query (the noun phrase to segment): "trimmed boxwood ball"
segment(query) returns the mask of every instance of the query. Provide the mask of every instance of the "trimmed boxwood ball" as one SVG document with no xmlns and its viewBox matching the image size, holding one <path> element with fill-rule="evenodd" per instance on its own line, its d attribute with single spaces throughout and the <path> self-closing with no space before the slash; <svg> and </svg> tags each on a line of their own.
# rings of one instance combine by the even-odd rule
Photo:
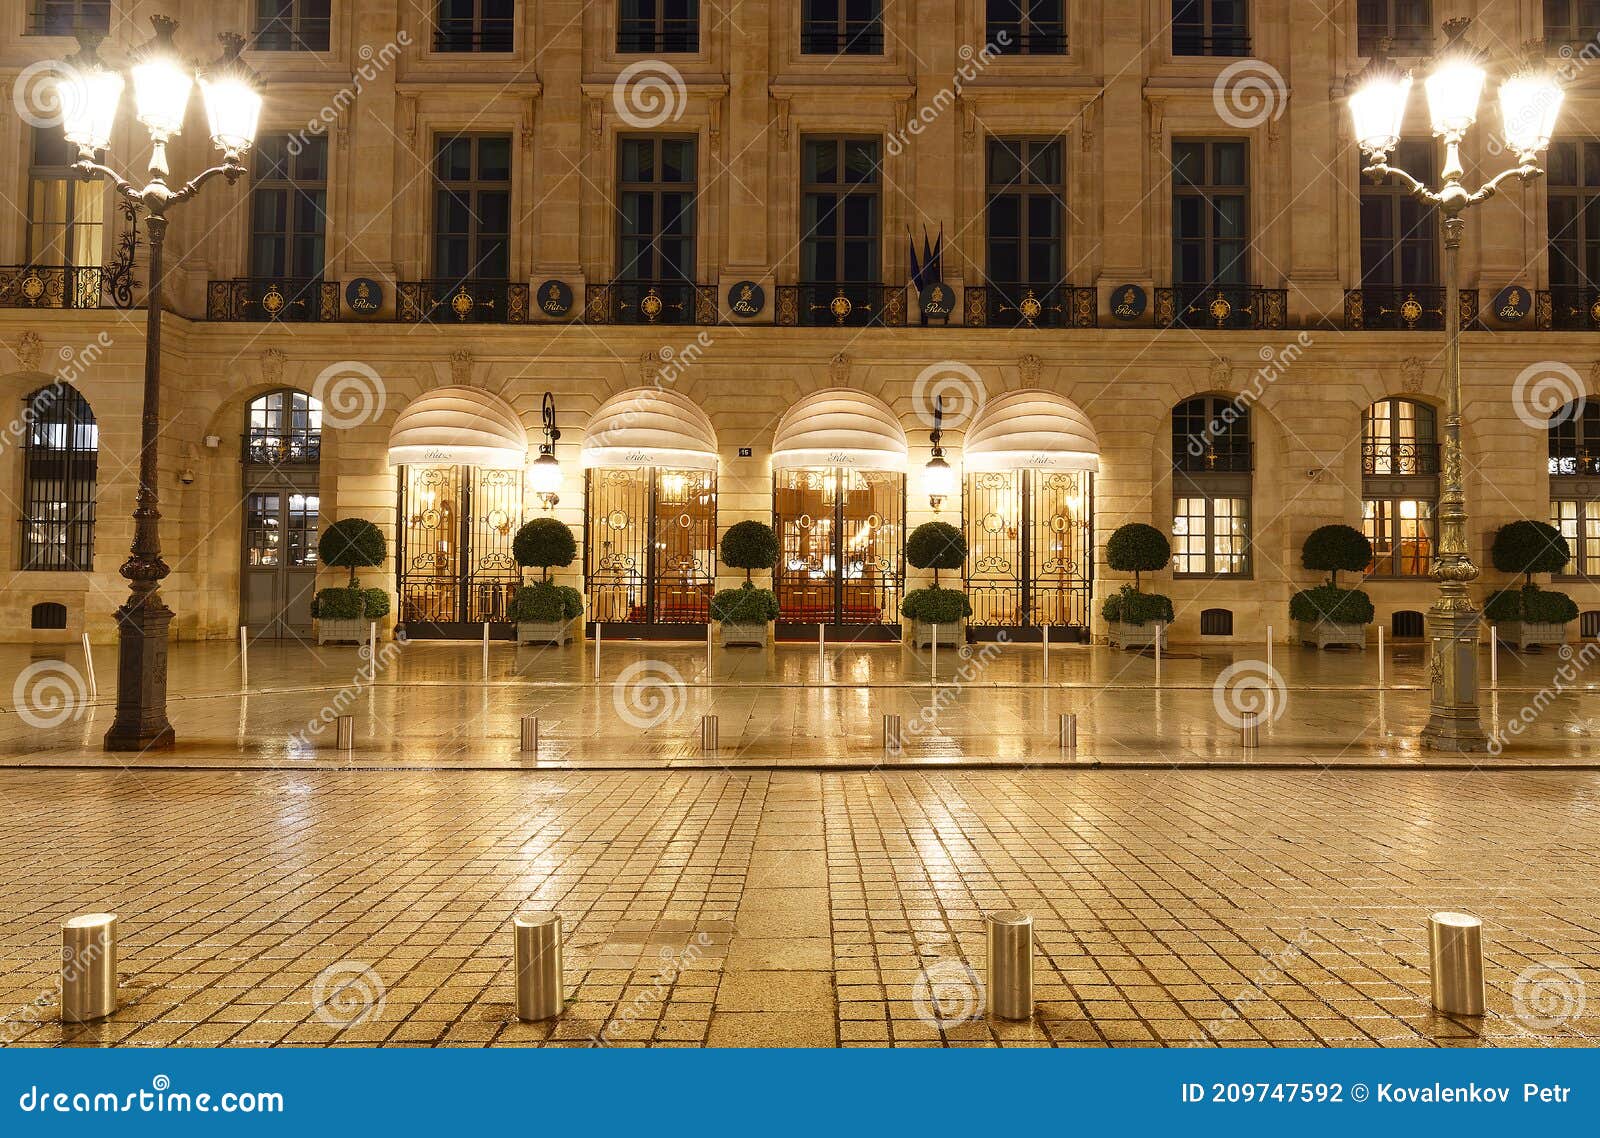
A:
<svg viewBox="0 0 1600 1138">
<path fill-rule="evenodd" d="M 323 565 L 350 570 L 349 587 L 353 589 L 357 585 L 356 569 L 381 566 L 387 557 L 386 543 L 382 533 L 372 522 L 361 518 L 346 518 L 332 523 L 324 529 L 318 543 L 318 557 Z"/>
<path fill-rule="evenodd" d="M 514 594 L 507 611 L 508 619 L 514 623 L 546 623 L 575 619 L 583 614 L 583 597 L 577 589 L 542 581 L 530 586 L 519 587 Z"/>
<path fill-rule="evenodd" d="M 1346 590 L 1330 584 L 1326 584 L 1298 592 L 1290 598 L 1290 618 L 1305 625 L 1325 622 L 1331 624 L 1371 624 L 1375 615 L 1374 606 L 1366 593 L 1360 590 Z"/>
<path fill-rule="evenodd" d="M 321 620 L 350 620 L 359 619 L 376 620 L 388 615 L 391 606 L 388 594 L 380 588 L 363 588 L 357 587 L 335 587 L 319 590 L 314 596 L 311 607 L 311 617 Z"/>
<path fill-rule="evenodd" d="M 973 614 L 970 603 L 963 591 L 939 588 L 935 586 L 910 591 L 901 603 L 901 613 L 908 619 L 931 625 L 951 625 Z"/>
<path fill-rule="evenodd" d="M 775 620 L 779 614 L 779 605 L 775 594 L 769 589 L 757 588 L 748 582 L 737 588 L 721 590 L 714 595 L 711 605 L 711 617 L 720 622 L 734 624 L 762 624 Z"/>
<path fill-rule="evenodd" d="M 1550 624 L 1564 624 L 1577 619 L 1579 612 L 1577 604 L 1565 593 L 1553 590 L 1544 590 L 1532 584 L 1520 588 L 1503 590 L 1490 595 L 1485 605 L 1484 615 L 1492 624 L 1527 623 Z"/>
<path fill-rule="evenodd" d="M 942 522 L 929 522 L 916 526 L 907 539 L 905 550 L 906 559 L 914 568 L 934 570 L 934 588 L 938 588 L 940 570 L 961 570 L 968 556 L 968 544 L 962 532 L 951 524 Z"/>
<path fill-rule="evenodd" d="M 1134 591 L 1140 591 L 1140 573 L 1159 571 L 1171 561 L 1171 549 L 1167 538 L 1155 527 L 1141 523 L 1131 523 L 1119 527 L 1109 538 L 1106 548 L 1107 563 L 1114 571 L 1134 573 Z"/>
<path fill-rule="evenodd" d="M 1339 571 L 1362 572 L 1371 564 L 1373 557 L 1372 543 L 1362 532 L 1348 525 L 1334 524 L 1316 528 L 1306 539 L 1302 548 L 1302 567 L 1311 570 L 1329 573 L 1328 586 L 1337 589 L 1337 575 Z"/>
<path fill-rule="evenodd" d="M 1106 598 L 1102 608 L 1102 615 L 1108 622 L 1141 625 L 1153 622 L 1170 624 L 1174 619 L 1174 611 L 1170 598 L 1160 594 L 1144 594 L 1132 586 L 1124 585 L 1118 592 Z"/>
<path fill-rule="evenodd" d="M 1569 543 L 1556 527 L 1543 522 L 1522 520 L 1506 524 L 1497 531 L 1490 552 L 1493 565 L 1499 572 L 1524 575 L 1524 585 L 1531 586 L 1533 573 L 1559 573 L 1570 563 L 1572 556 Z"/>
<path fill-rule="evenodd" d="M 576 539 L 570 527 L 554 518 L 545 517 L 526 522 L 517 532 L 513 541 L 513 556 L 519 566 L 541 568 L 543 581 L 549 582 L 549 568 L 569 566 L 577 556 Z"/>
<path fill-rule="evenodd" d="M 720 545 L 720 553 L 723 564 L 746 572 L 746 583 L 751 584 L 751 570 L 770 570 L 776 565 L 780 550 L 778 538 L 772 527 L 762 522 L 750 520 L 737 523 L 724 532 Z"/>
</svg>

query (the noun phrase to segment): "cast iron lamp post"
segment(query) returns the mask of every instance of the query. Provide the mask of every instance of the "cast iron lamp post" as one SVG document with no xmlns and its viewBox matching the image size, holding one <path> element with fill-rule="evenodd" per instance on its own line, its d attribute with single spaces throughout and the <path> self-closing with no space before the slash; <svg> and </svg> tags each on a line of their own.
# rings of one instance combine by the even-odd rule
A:
<svg viewBox="0 0 1600 1138">
<path fill-rule="evenodd" d="M 1468 553 L 1460 423 L 1462 396 L 1458 267 L 1465 211 L 1491 197 L 1508 178 L 1527 180 L 1542 175 L 1537 154 L 1548 146 L 1564 94 L 1542 57 L 1543 46 L 1530 47 L 1528 61 L 1499 85 L 1504 144 L 1517 155 L 1517 163 L 1471 192 L 1462 183 L 1461 141 L 1475 122 L 1486 77 L 1483 53 L 1464 42 L 1469 19 L 1455 19 L 1445 22 L 1446 44 L 1432 62 L 1425 86 L 1433 134 L 1446 143 L 1440 190 L 1434 191 L 1387 160 L 1401 138 L 1412 76 L 1379 54 L 1369 64 L 1349 100 L 1358 144 L 1368 159 L 1363 174 L 1398 178 L 1414 196 L 1439 208 L 1445 248 L 1446 410 L 1438 517 L 1439 539 L 1431 574 L 1439 583 L 1438 597 L 1428 612 L 1432 679 L 1430 719 L 1422 732 L 1423 744 L 1435 750 L 1474 751 L 1487 748 L 1477 702 L 1477 649 L 1479 617 L 1467 587 L 1479 574 Z"/>
<path fill-rule="evenodd" d="M 116 613 L 119 631 L 118 693 L 115 719 L 103 742 L 108 752 L 170 748 L 176 739 L 166 714 L 167 632 L 173 614 L 160 599 L 159 582 L 171 572 L 161 555 L 157 494 L 164 239 L 169 208 L 193 198 L 203 183 L 220 174 L 231 184 L 247 171 L 242 160 L 254 142 L 262 103 L 258 79 L 239 57 L 244 38 L 225 33 L 223 55 L 198 75 L 213 145 L 223 154 L 222 161 L 176 189 L 168 184 L 167 143 L 180 134 L 196 77 L 179 57 L 173 39 L 177 22 L 165 16 L 154 16 L 154 38 L 133 53 L 131 68 L 136 118 L 148 131 L 152 146 L 145 187 L 137 187 L 102 163 L 97 156 L 109 147 L 125 80 L 98 60 L 98 39 L 85 39 L 57 84 L 66 141 L 78 147 L 77 170 L 85 180 L 107 178 L 131 206 L 147 215 L 151 250 L 138 486 L 131 553 L 120 572 L 130 583 L 130 598 Z"/>
</svg>

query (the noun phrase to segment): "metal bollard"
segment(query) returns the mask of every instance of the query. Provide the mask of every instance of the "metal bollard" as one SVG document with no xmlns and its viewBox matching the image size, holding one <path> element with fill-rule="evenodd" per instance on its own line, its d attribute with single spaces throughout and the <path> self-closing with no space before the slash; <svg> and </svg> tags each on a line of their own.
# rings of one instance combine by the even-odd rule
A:
<svg viewBox="0 0 1600 1138">
<path fill-rule="evenodd" d="M 1009 1020 L 1030 1020 L 1033 1013 L 1033 924 L 1031 915 L 1015 910 L 1006 910 L 990 914 L 987 919 L 987 987 L 991 1017 Z"/>
<path fill-rule="evenodd" d="M 354 736 L 354 717 L 349 715 L 337 717 L 336 726 L 336 747 L 340 750 L 349 750 L 353 748 Z"/>
<path fill-rule="evenodd" d="M 1064 752 L 1075 752 L 1077 747 L 1077 714 L 1072 712 L 1061 713 L 1059 724 L 1059 747 Z"/>
<path fill-rule="evenodd" d="M 716 715 L 704 715 L 701 719 L 701 750 L 703 755 L 711 756 L 716 754 L 719 749 L 719 721 Z"/>
<path fill-rule="evenodd" d="M 537 716 L 526 716 L 521 718 L 520 751 L 527 753 L 537 753 L 539 746 L 540 724 Z"/>
<path fill-rule="evenodd" d="M 1258 714 L 1254 712 L 1243 712 L 1241 716 L 1240 733 L 1240 740 L 1241 746 L 1247 749 L 1253 749 L 1259 747 L 1259 721 Z"/>
<path fill-rule="evenodd" d="M 1447 1014 L 1482 1016 L 1485 1012 L 1485 990 L 1482 955 L 1481 920 L 1468 914 L 1456 912 L 1440 912 L 1430 916 L 1430 943 L 1432 1002 L 1436 1009 Z"/>
<path fill-rule="evenodd" d="M 514 961 L 517 991 L 517 1015 L 520 1020 L 533 1021 L 553 1018 L 561 1014 L 564 1004 L 562 925 L 560 915 L 550 912 L 534 911 L 518 914 L 514 919 Z"/>
<path fill-rule="evenodd" d="M 86 1023 L 105 1018 L 117 1010 L 117 918 L 115 914 L 96 913 L 76 916 L 62 922 L 61 1018 L 64 1023 Z"/>
<path fill-rule="evenodd" d="M 899 714 L 886 713 L 883 717 L 883 749 L 886 755 L 899 755 L 903 753 L 902 718 Z"/>
</svg>

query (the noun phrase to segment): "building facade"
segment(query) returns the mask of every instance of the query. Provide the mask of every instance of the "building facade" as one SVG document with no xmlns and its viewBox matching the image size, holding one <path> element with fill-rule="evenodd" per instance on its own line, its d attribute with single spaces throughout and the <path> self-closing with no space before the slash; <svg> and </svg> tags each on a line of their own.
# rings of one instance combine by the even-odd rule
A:
<svg viewBox="0 0 1600 1138">
<path fill-rule="evenodd" d="M 390 591 L 407 630 L 448 636 L 504 617 L 516 525 L 548 512 L 580 534 L 580 559 L 558 577 L 581 588 L 608 634 L 702 636 L 710 590 L 744 576 L 716 565 L 716 537 L 737 520 L 768 520 L 780 531 L 780 635 L 898 636 L 898 601 L 924 577 L 903 560 L 908 529 L 937 517 L 967 530 L 974 633 L 1101 637 L 1100 601 L 1126 581 L 1104 565 L 1104 541 L 1119 524 L 1147 521 L 1173 537 L 1174 564 L 1156 578 L 1176 607 L 1174 639 L 1250 642 L 1288 629 L 1288 596 L 1316 580 L 1298 559 L 1309 530 L 1336 521 L 1365 528 L 1377 549 L 1366 587 L 1393 634 L 1417 637 L 1430 598 L 1444 365 L 1442 256 L 1436 218 L 1395 187 L 1363 181 L 1343 95 L 1380 40 L 1418 64 L 1446 18 L 1463 16 L 1501 74 L 1536 40 L 1563 69 L 1568 99 L 1546 179 L 1511 186 L 1469 216 L 1463 262 L 1466 480 L 1480 593 L 1504 583 L 1487 565 L 1495 528 L 1522 517 L 1558 521 L 1575 548 L 1566 588 L 1600 626 L 1600 412 L 1574 405 L 1600 378 L 1600 99 L 1600 30 L 1566 0 L 1470 3 L 1145 0 L 1121 6 L 1033 0 L 761 4 L 684 0 L 208 0 L 25 0 L 0 13 L 0 71 L 15 98 L 0 126 L 6 216 L 0 227 L 0 397 L 11 411 L 0 468 L 4 625 L 13 638 L 110 637 L 132 525 L 144 335 L 145 242 L 104 185 L 78 181 L 39 88 L 76 28 L 105 29 L 108 62 L 147 38 L 151 12 L 175 15 L 186 54 L 210 59 L 218 32 L 243 31 L 267 100 L 248 178 L 210 186 L 175 216 L 169 244 L 160 497 L 177 637 L 232 637 L 238 625 L 294 636 L 307 629 L 319 525 L 359 515 L 386 531 L 391 562 L 365 579 Z M 1511 163 L 1495 142 L 1491 91 L 1467 149 L 1471 178 Z M 1438 165 L 1419 91 L 1399 161 L 1420 176 Z M 199 107 L 172 152 L 179 176 L 210 164 Z M 137 170 L 147 145 L 125 106 L 110 161 Z M 937 445 L 958 473 L 950 488 L 926 469 Z M 560 476 L 535 469 L 545 447 Z"/>
</svg>

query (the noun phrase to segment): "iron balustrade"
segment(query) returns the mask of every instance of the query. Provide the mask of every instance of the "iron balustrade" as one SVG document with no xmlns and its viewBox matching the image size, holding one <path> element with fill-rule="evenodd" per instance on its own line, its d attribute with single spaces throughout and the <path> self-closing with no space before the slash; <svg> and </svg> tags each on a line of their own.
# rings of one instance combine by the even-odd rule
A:
<svg viewBox="0 0 1600 1138">
<path fill-rule="evenodd" d="M 1065 55 L 1069 47 L 1064 21 L 1032 22 L 1030 31 L 1023 31 L 1021 23 L 1016 21 L 1002 22 L 991 21 L 987 28 L 985 48 L 1001 55 Z M 1004 43 L 1000 39 L 1001 32 L 1007 37 Z"/>
<path fill-rule="evenodd" d="M 245 463 L 273 466 L 317 466 L 320 461 L 320 432 L 300 434 L 285 434 L 280 430 L 246 431 L 241 440 L 242 457 Z"/>
<path fill-rule="evenodd" d="M 109 35 L 110 19 L 110 0 L 30 0 L 25 28 L 26 35 L 73 36 L 80 32 L 97 33 L 102 36 Z"/>
<path fill-rule="evenodd" d="M 402 323 L 482 323 L 525 324 L 529 317 L 530 294 L 529 285 L 500 281 L 463 280 L 398 281 L 396 320 Z"/>
<path fill-rule="evenodd" d="M 627 54 L 671 54 L 694 53 L 699 51 L 699 18 L 646 18 L 623 18 L 619 26 L 617 40 L 617 52 Z"/>
<path fill-rule="evenodd" d="M 1438 331 L 1444 328 L 1447 290 L 1442 286 L 1365 286 L 1345 291 L 1344 327 L 1348 330 L 1417 330 Z M 1460 319 L 1463 328 L 1471 328 L 1479 319 L 1479 295 L 1476 290 L 1464 289 L 1460 293 Z"/>
<path fill-rule="evenodd" d="M 297 26 L 287 17 L 264 18 L 258 23 L 251 45 L 253 50 L 288 52 L 326 52 L 330 48 L 331 18 L 300 16 Z"/>
<path fill-rule="evenodd" d="M 1555 286 L 1535 294 L 1535 323 L 1540 329 L 1564 331 L 1588 331 L 1600 329 L 1600 289 L 1584 286 Z"/>
<path fill-rule="evenodd" d="M 844 283 L 805 283 L 796 285 L 779 286 L 776 290 L 776 323 L 781 326 L 903 326 L 906 322 L 907 306 L 906 289 L 902 286 Z"/>
<path fill-rule="evenodd" d="M 1440 471 L 1440 445 L 1436 442 L 1395 442 L 1369 441 L 1362 444 L 1363 474 L 1370 476 L 1435 476 Z"/>
<path fill-rule="evenodd" d="M 834 19 L 804 21 L 801 32 L 801 52 L 810 55 L 883 55 L 884 36 L 880 19 L 846 21 L 843 25 Z"/>
<path fill-rule="evenodd" d="M 1250 55 L 1251 39 L 1247 30 L 1239 29 L 1217 31 L 1207 34 L 1180 24 L 1173 24 L 1173 54 L 1179 56 L 1244 57 Z"/>
<path fill-rule="evenodd" d="M 717 288 L 713 285 L 699 285 L 682 281 L 615 281 L 608 284 L 588 285 L 585 291 L 585 322 L 593 324 L 646 325 L 711 325 L 718 321 Z"/>
<path fill-rule="evenodd" d="M 1175 453 L 1172 464 L 1174 472 L 1193 475 L 1214 474 L 1248 474 L 1254 470 L 1253 458 L 1254 444 L 1246 441 L 1242 447 L 1232 433 L 1219 433 L 1215 438 L 1201 438 L 1202 445 L 1198 454 L 1191 453 L 1187 446 Z"/>
<path fill-rule="evenodd" d="M 0 267 L 0 308 L 92 309 L 102 307 L 101 298 L 105 272 L 99 267 L 45 267 L 24 265 Z"/>
<path fill-rule="evenodd" d="M 1155 289 L 1155 323 L 1162 327 L 1281 330 L 1287 326 L 1287 290 L 1233 286 L 1209 286 L 1180 285 Z"/>
<path fill-rule="evenodd" d="M 231 280 L 210 281 L 208 286 L 206 320 L 223 322 L 273 321 L 284 322 L 332 322 L 340 319 L 339 283 L 318 278 L 238 278 Z"/>
<path fill-rule="evenodd" d="M 514 47 L 513 24 L 511 20 L 483 20 L 475 27 L 471 18 L 459 20 L 442 19 L 434 34 L 431 48 L 437 53 L 510 53 Z"/>
<path fill-rule="evenodd" d="M 1063 284 L 1048 286 L 1024 284 L 991 284 L 968 286 L 964 291 L 964 319 L 967 326 L 1075 328 L 1092 328 L 1098 326 L 1098 296 L 1095 287 L 1080 287 Z"/>
<path fill-rule="evenodd" d="M 1554 477 L 1593 477 L 1600 476 L 1600 455 L 1591 454 L 1585 450 L 1575 450 L 1567 448 L 1558 449 L 1552 444 L 1551 452 L 1548 462 L 1548 473 Z"/>
<path fill-rule="evenodd" d="M 94 524 L 91 505 L 88 519 L 68 520 L 25 517 L 20 520 L 21 542 L 20 568 L 25 571 L 89 571 L 93 570 Z"/>
</svg>

